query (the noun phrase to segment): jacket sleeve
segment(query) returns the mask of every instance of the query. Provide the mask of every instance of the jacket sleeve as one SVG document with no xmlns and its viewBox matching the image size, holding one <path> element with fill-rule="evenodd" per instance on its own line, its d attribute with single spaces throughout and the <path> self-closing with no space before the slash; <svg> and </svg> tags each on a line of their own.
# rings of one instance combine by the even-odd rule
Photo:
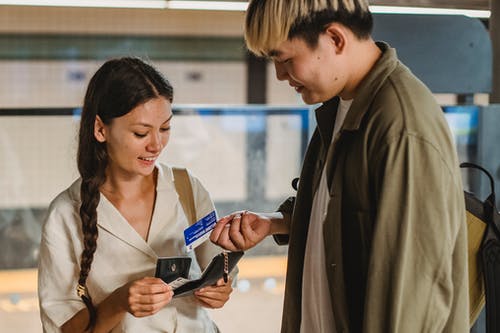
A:
<svg viewBox="0 0 500 333">
<path fill-rule="evenodd" d="M 281 204 L 277 210 L 277 211 L 282 213 L 283 215 L 287 215 L 291 216 L 292 215 L 295 201 L 295 197 L 289 197 Z M 275 241 L 278 245 L 287 245 L 289 242 L 289 235 L 285 234 L 280 234 L 278 235 L 273 235 L 273 237 Z"/>
<path fill-rule="evenodd" d="M 371 257 L 368 267 L 368 276 L 363 327 L 364 332 L 386 333 L 395 332 L 469 332 L 467 250 L 465 212 L 460 172 L 452 153 L 440 151 L 430 143 L 414 135 L 407 133 L 389 141 L 373 165 L 374 192 L 376 207 Z"/>
</svg>

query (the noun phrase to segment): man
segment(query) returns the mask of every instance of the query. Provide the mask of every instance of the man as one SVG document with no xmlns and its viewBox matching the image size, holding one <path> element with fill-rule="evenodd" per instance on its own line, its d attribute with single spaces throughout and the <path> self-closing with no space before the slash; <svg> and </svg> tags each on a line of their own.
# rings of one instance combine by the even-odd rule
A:
<svg viewBox="0 0 500 333">
<path fill-rule="evenodd" d="M 269 57 L 275 64 L 277 78 L 288 82 L 308 104 L 323 103 L 316 111 L 317 128 L 310 141 L 302 168 L 297 195 L 282 204 L 277 213 L 265 214 L 239 212 L 220 219 L 211 236 L 212 241 L 231 250 L 251 248 L 268 235 L 273 235 L 278 243 L 289 243 L 287 273 L 282 324 L 282 332 L 454 332 L 469 332 L 466 223 L 461 178 L 454 144 L 441 110 L 430 92 L 397 58 L 395 50 L 383 43 L 376 43 L 371 39 L 372 19 L 366 0 L 252 0 L 249 5 L 246 17 L 245 36 L 248 48 L 257 55 Z"/>
</svg>

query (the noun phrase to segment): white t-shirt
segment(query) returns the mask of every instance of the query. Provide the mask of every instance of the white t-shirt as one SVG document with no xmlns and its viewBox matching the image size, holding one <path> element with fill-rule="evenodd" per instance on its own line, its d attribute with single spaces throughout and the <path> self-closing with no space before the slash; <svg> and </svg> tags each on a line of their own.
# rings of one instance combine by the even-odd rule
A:
<svg viewBox="0 0 500 333">
<path fill-rule="evenodd" d="M 94 304 L 98 304 L 116 289 L 130 281 L 147 276 L 154 276 L 157 257 L 188 255 L 193 258 L 190 273 L 191 278 L 199 277 L 201 270 L 207 266 L 210 259 L 222 250 L 206 241 L 201 247 L 203 255 L 195 255 L 194 250 L 186 254 L 183 236 L 183 232 L 188 223 L 173 182 L 173 174 L 170 167 L 158 165 L 157 194 L 148 239 L 144 240 L 109 201 L 102 195 L 97 209 L 98 219 L 98 232 L 97 247 L 87 281 L 87 286 Z M 78 282 L 81 252 L 83 248 L 80 217 L 78 212 L 80 201 L 79 195 L 81 180 L 77 180 L 70 187 L 55 198 L 50 206 L 43 229 L 39 261 L 38 284 L 41 318 L 45 332 L 60 332 L 60 326 L 86 306 L 76 294 L 76 287 Z M 198 305 L 192 295 L 174 299 L 165 307 L 153 316 L 137 318 L 127 313 L 122 321 L 112 332 L 198 332 L 211 333 L 217 331 L 206 310 Z M 210 197 L 197 178 L 190 175 L 198 220 L 215 209 Z"/>
<path fill-rule="evenodd" d="M 324 166 L 318 188 L 313 199 L 305 253 L 302 286 L 302 309 L 300 333 L 332 333 L 336 332 L 325 265 L 325 254 L 323 234 L 323 224 L 327 213 L 329 198 L 329 194 L 326 173 L 326 169 Z M 353 100 L 341 100 L 338 107 L 332 138 L 333 141 L 341 128 L 351 104 Z"/>
</svg>

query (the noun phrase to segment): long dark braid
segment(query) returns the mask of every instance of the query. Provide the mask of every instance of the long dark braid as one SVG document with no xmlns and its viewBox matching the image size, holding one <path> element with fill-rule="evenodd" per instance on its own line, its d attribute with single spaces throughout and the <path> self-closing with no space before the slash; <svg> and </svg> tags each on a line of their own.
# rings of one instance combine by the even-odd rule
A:
<svg viewBox="0 0 500 333">
<path fill-rule="evenodd" d="M 97 319 L 96 310 L 86 285 L 87 280 L 97 246 L 98 231 L 97 222 L 97 209 L 100 199 L 100 188 L 106 180 L 106 168 L 108 164 L 108 158 L 106 144 L 97 141 L 94 135 L 95 118 L 99 116 L 104 124 L 109 125 L 113 119 L 125 115 L 137 106 L 153 98 L 161 96 L 172 102 L 173 90 L 168 81 L 157 71 L 151 66 L 136 58 L 122 58 L 108 61 L 96 72 L 90 81 L 85 96 L 80 125 L 77 159 L 78 169 L 82 180 L 80 189 L 81 203 L 79 213 L 81 220 L 84 248 L 81 255 L 80 274 L 78 281 L 77 292 L 84 302 L 89 312 L 89 321 L 86 330 L 91 330 L 95 325 Z"/>
</svg>

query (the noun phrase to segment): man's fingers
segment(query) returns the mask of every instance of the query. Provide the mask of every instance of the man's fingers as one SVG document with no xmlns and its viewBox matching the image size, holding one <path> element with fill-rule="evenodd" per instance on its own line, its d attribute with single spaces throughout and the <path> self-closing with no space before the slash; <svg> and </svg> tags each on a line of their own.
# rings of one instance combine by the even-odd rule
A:
<svg viewBox="0 0 500 333">
<path fill-rule="evenodd" d="M 258 221 L 259 225 L 252 224 L 252 222 L 257 218 L 248 216 L 248 218 L 243 219 L 240 228 L 242 233 L 246 239 L 250 242 L 252 246 L 256 244 L 261 241 L 261 240 L 267 236 L 267 234 L 264 234 L 264 230 L 260 227 L 261 224 L 266 222 Z"/>
<path fill-rule="evenodd" d="M 218 220 L 214 228 L 211 233 L 210 238 L 210 240 L 214 243 L 218 243 L 218 240 L 221 234 L 224 230 L 226 226 L 232 219 L 232 215 L 228 215 Z"/>
<path fill-rule="evenodd" d="M 227 223 L 231 223 L 233 219 L 233 215 L 228 215 L 228 216 L 221 218 L 217 223 L 210 236 L 210 240 L 214 243 L 226 249 L 231 251 L 235 251 L 236 247 L 230 239 L 228 232 L 230 225 Z"/>
<path fill-rule="evenodd" d="M 229 233 L 229 227 L 225 227 L 224 229 L 219 236 L 216 243 L 217 244 L 225 249 L 232 251 L 237 251 L 238 249 L 235 244 L 234 244 L 230 238 Z"/>
<path fill-rule="evenodd" d="M 247 238 L 252 237 L 254 236 L 255 232 L 252 227 L 251 221 L 251 217 L 249 215 L 248 217 L 242 220 L 241 226 L 241 230 L 243 233 Z"/>
<path fill-rule="evenodd" d="M 233 219 L 229 229 L 229 237 L 233 244 L 240 249 L 243 249 L 245 246 L 245 239 L 243 234 L 242 234 L 240 229 L 241 221 L 243 217 L 239 214 L 233 217 Z"/>
</svg>

